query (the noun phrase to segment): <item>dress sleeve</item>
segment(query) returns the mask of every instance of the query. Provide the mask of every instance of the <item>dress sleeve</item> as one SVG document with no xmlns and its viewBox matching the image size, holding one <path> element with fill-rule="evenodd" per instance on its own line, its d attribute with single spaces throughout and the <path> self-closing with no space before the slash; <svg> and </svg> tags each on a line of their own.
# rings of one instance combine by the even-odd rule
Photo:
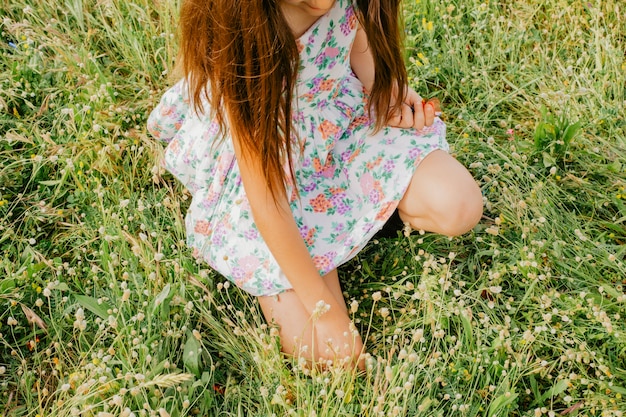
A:
<svg viewBox="0 0 626 417">
<path fill-rule="evenodd" d="M 154 108 L 149 117 L 147 123 L 147 128 L 150 133 L 155 139 L 170 142 L 182 125 L 186 117 L 189 110 L 189 100 L 187 94 L 186 83 L 182 79 L 165 92 L 158 105 Z"/>
</svg>

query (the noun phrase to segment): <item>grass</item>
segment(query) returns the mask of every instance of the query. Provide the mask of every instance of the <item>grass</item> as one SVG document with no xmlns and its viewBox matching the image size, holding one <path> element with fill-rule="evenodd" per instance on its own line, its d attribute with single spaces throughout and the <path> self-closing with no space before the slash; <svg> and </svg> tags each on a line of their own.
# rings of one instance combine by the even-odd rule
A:
<svg viewBox="0 0 626 417">
<path fill-rule="evenodd" d="M 413 85 L 423 95 L 441 98 L 453 151 L 478 180 L 484 193 L 485 217 L 467 236 L 451 239 L 429 234 L 375 241 L 340 271 L 347 301 L 369 349 L 367 377 L 340 369 L 310 371 L 280 355 L 274 329 L 264 324 L 256 303 L 204 266 L 194 262 L 185 246 L 182 218 L 189 196 L 159 166 L 163 146 L 146 135 L 144 120 L 169 82 L 176 51 L 177 1 L 66 0 L 47 3 L 31 0 L 14 0 L 0 11 L 0 416 L 181 416 L 185 415 L 316 416 L 622 416 L 626 411 L 626 189 L 626 102 L 626 11 L 621 1 L 575 2 L 564 0 L 406 2 L 407 62 Z"/>
</svg>

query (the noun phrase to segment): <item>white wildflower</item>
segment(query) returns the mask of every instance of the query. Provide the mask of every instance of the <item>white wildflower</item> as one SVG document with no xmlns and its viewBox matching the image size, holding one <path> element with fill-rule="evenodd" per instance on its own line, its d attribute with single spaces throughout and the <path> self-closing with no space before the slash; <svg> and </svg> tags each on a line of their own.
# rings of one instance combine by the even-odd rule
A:
<svg viewBox="0 0 626 417">
<path fill-rule="evenodd" d="M 502 292 L 502 287 L 500 286 L 490 286 L 489 288 L 490 292 L 494 294 L 498 294 Z"/>
<path fill-rule="evenodd" d="M 313 318 L 317 318 L 324 314 L 332 307 L 323 300 L 319 300 L 316 304 L 315 308 L 313 312 Z"/>
</svg>

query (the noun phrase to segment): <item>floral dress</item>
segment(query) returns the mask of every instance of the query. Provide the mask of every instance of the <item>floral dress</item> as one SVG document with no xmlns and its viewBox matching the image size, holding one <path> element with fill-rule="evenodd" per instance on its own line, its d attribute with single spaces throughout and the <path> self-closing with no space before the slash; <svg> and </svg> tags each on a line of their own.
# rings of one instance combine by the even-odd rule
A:
<svg viewBox="0 0 626 417">
<path fill-rule="evenodd" d="M 293 125 L 301 143 L 293 157 L 295 180 L 288 186 L 287 195 L 291 195 L 290 206 L 301 235 L 320 274 L 325 274 L 349 260 L 361 250 L 392 214 L 406 190 L 418 163 L 434 149 L 448 150 L 443 122 L 437 118 L 433 125 L 420 131 L 387 127 L 374 134 L 367 109 L 367 96 L 362 85 L 351 70 L 349 56 L 357 28 L 357 18 L 350 0 L 337 0 L 331 10 L 315 22 L 297 41 L 300 57 Z M 198 116 L 190 105 L 185 81 L 181 80 L 167 91 L 148 119 L 148 128 L 154 137 L 168 142 L 163 165 L 192 193 L 192 200 L 186 216 L 187 242 L 194 254 L 245 291 L 255 296 L 274 295 L 292 287 L 266 245 L 255 224 L 242 182 L 231 138 L 221 138 L 218 123 L 206 112 Z"/>
</svg>

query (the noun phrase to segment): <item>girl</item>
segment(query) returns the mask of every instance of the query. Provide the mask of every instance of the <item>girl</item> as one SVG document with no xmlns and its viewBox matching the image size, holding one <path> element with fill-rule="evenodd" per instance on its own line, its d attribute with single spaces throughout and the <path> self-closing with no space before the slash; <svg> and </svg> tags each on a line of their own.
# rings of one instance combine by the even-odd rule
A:
<svg viewBox="0 0 626 417">
<path fill-rule="evenodd" d="M 282 350 L 311 361 L 340 359 L 357 362 L 363 346 L 351 323 L 335 269 L 354 256 L 397 210 L 400 219 L 414 228 L 450 235 L 464 234 L 477 223 L 482 213 L 481 192 L 468 171 L 446 152 L 445 125 L 435 116 L 436 108 L 409 88 L 400 45 L 399 11 L 401 0 L 184 0 L 181 12 L 181 60 L 184 78 L 166 92 L 148 122 L 152 136 L 169 142 L 165 152 L 165 166 L 190 190 L 193 198 L 186 217 L 187 241 L 197 256 L 257 299 L 267 320 L 279 324 Z"/>
</svg>

